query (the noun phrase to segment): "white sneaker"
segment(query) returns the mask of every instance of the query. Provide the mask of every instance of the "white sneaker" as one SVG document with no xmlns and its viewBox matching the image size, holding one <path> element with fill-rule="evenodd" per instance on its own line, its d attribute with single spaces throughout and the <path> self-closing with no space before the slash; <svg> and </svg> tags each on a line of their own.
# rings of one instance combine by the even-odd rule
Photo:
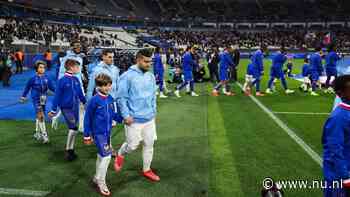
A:
<svg viewBox="0 0 350 197">
<path fill-rule="evenodd" d="M 266 89 L 265 93 L 268 94 L 272 94 L 273 93 L 269 87 L 268 89 Z"/>
<path fill-rule="evenodd" d="M 98 185 L 98 181 L 95 176 L 94 176 L 92 180 L 94 184 L 95 183 L 97 185 Z"/>
<path fill-rule="evenodd" d="M 35 140 L 36 139 L 38 141 L 40 141 L 42 138 L 41 134 L 39 133 L 41 132 L 35 132 L 33 136 Z"/>
<path fill-rule="evenodd" d="M 159 92 L 157 90 L 155 94 L 156 94 L 157 97 L 159 94 Z"/>
<path fill-rule="evenodd" d="M 168 98 L 168 96 L 164 95 L 164 93 L 162 91 L 159 95 L 159 98 Z"/>
<path fill-rule="evenodd" d="M 314 96 L 319 96 L 319 94 L 315 93 L 317 92 L 311 91 L 311 95 Z"/>
<path fill-rule="evenodd" d="M 49 143 L 49 139 L 47 133 L 45 132 L 43 132 L 41 133 L 43 142 L 45 144 Z"/>
<path fill-rule="evenodd" d="M 191 94 L 191 96 L 196 97 L 200 96 L 199 95 L 192 91 Z"/>
<path fill-rule="evenodd" d="M 99 191 L 98 192 L 104 196 L 109 196 L 111 194 L 109 189 L 106 183 L 103 181 L 97 180 L 94 176 L 93 181 L 93 183 L 97 186 Z"/>
<path fill-rule="evenodd" d="M 284 92 L 287 94 L 292 94 L 296 91 L 288 89 Z"/>
<path fill-rule="evenodd" d="M 180 98 L 181 96 L 179 90 L 176 90 L 174 93 L 176 97 Z"/>
<path fill-rule="evenodd" d="M 52 129 L 57 130 L 58 128 L 58 117 L 56 116 L 54 117 L 52 117 L 52 124 L 51 125 Z"/>
</svg>

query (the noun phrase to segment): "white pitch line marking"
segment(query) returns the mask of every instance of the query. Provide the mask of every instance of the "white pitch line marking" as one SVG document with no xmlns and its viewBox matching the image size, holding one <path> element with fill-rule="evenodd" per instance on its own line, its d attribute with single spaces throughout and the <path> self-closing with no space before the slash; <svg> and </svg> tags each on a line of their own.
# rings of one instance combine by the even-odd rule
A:
<svg viewBox="0 0 350 197">
<path fill-rule="evenodd" d="M 322 160 L 320 156 L 307 144 L 291 129 L 270 110 L 256 98 L 254 96 L 250 95 L 249 97 L 267 114 L 275 121 L 277 125 L 281 127 L 300 147 L 320 166 L 322 169 Z M 236 82 L 239 87 L 243 90 L 243 88 L 241 84 L 237 82 Z"/>
<path fill-rule="evenodd" d="M 35 196 L 40 197 L 48 195 L 51 192 L 47 191 L 41 191 L 29 190 L 21 189 L 5 188 L 0 188 L 0 194 L 7 195 L 13 195 L 30 196 Z"/>
</svg>

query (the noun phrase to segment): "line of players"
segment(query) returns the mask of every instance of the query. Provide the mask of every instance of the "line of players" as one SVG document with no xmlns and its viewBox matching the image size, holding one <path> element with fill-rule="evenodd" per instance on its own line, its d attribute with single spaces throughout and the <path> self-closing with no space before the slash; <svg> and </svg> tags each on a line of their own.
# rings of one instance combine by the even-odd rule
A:
<svg viewBox="0 0 350 197">
<path fill-rule="evenodd" d="M 328 47 L 328 54 L 324 55 L 321 47 L 317 47 L 316 52 L 309 55 L 304 59 L 304 64 L 302 70 L 302 75 L 304 79 L 300 89 L 306 92 L 309 91 L 312 96 L 319 96 L 316 92 L 317 88 L 321 88 L 320 76 L 323 76 L 325 69 L 326 73 L 327 79 L 325 84 L 326 88 L 325 92 L 330 93 L 334 93 L 333 89 L 331 86 L 331 79 L 337 77 L 337 70 L 336 68 L 337 62 L 340 58 L 335 51 L 336 51 L 334 44 Z M 263 54 L 264 48 L 263 48 L 254 52 L 251 58 L 251 62 L 247 68 L 246 80 L 243 89 L 247 95 L 251 94 L 251 88 L 255 83 L 256 89 L 256 96 L 265 96 L 260 91 L 260 85 L 261 77 L 264 73 L 263 58 Z M 272 94 L 274 89 L 274 84 L 278 78 L 281 82 L 286 94 L 294 93 L 294 90 L 288 89 L 287 83 L 285 77 L 285 72 L 283 66 L 288 59 L 287 55 L 286 50 L 282 48 L 282 49 L 275 54 L 272 58 L 272 65 L 270 69 L 270 78 L 268 82 L 268 87 L 266 90 L 266 94 Z M 291 63 L 292 62 L 288 62 L 287 67 L 287 76 L 291 76 L 290 72 L 292 68 Z M 326 63 L 323 67 L 322 63 L 322 57 L 325 57 Z"/>
<path fill-rule="evenodd" d="M 326 74 L 327 78 L 325 85 L 326 89 L 325 90 L 326 93 L 334 93 L 331 83 L 337 76 L 337 70 L 336 68 L 337 62 L 340 58 L 336 52 L 335 45 L 329 45 L 327 51 L 329 52 L 325 55 L 321 47 L 316 47 L 316 52 L 309 55 L 304 59 L 304 64 L 302 70 L 302 75 L 304 79 L 300 89 L 306 92 L 309 91 L 311 95 L 318 96 L 317 89 L 321 87 L 320 77 Z M 272 57 L 272 64 L 270 70 L 270 78 L 267 85 L 266 94 L 272 94 L 275 90 L 274 86 L 277 80 L 280 80 L 286 94 L 291 94 L 296 91 L 289 89 L 285 76 L 293 77 L 292 70 L 293 65 L 292 61 L 293 57 L 288 57 L 287 51 L 282 47 L 279 52 L 278 50 Z M 243 90 L 246 95 L 251 95 L 251 90 L 255 85 L 256 96 L 266 96 L 261 90 L 261 79 L 264 74 L 264 55 L 268 52 L 266 47 L 262 46 L 259 49 L 251 54 L 250 61 L 247 68 Z M 219 82 L 214 86 L 212 93 L 213 96 L 220 96 L 220 90 L 222 87 L 222 93 L 227 96 L 232 96 L 236 94 L 230 90 L 229 81 L 230 70 L 237 67 L 234 62 L 232 57 L 233 51 L 232 47 L 228 46 L 223 51 L 218 54 L 218 62 L 219 66 L 218 71 L 218 78 Z M 187 48 L 186 52 L 182 55 L 182 67 L 183 81 L 176 87 L 174 92 L 176 97 L 181 97 L 180 92 L 184 87 L 187 87 L 187 92 L 192 96 L 199 96 L 194 92 L 195 82 L 193 75 L 194 71 L 200 67 L 198 63 L 194 58 L 197 52 L 195 45 Z M 167 98 L 165 93 L 164 72 L 164 67 L 161 56 L 161 50 L 157 48 L 154 59 L 154 71 L 158 84 L 160 92 L 160 98 Z M 326 64 L 322 66 L 322 58 L 325 59 Z M 288 68 L 284 71 L 284 65 Z"/>
</svg>

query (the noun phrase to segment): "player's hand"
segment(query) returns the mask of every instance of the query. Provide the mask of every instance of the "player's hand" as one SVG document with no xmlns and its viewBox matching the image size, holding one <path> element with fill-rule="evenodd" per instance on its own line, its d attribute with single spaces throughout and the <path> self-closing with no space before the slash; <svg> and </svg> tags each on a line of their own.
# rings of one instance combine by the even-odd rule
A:
<svg viewBox="0 0 350 197">
<path fill-rule="evenodd" d="M 20 100 L 21 103 L 25 103 L 27 100 L 27 98 L 25 97 L 21 97 Z"/>
<path fill-rule="evenodd" d="M 129 126 L 134 122 L 133 118 L 129 116 L 130 117 L 128 117 L 124 119 L 124 123 Z"/>
<path fill-rule="evenodd" d="M 54 112 L 49 112 L 48 115 L 51 119 L 52 118 L 57 114 Z"/>
<path fill-rule="evenodd" d="M 112 120 L 112 128 L 116 127 L 117 126 L 117 122 L 114 120 Z"/>
<path fill-rule="evenodd" d="M 90 137 L 84 137 L 83 139 L 83 143 L 86 145 L 91 145 L 93 143 L 93 139 Z"/>
</svg>

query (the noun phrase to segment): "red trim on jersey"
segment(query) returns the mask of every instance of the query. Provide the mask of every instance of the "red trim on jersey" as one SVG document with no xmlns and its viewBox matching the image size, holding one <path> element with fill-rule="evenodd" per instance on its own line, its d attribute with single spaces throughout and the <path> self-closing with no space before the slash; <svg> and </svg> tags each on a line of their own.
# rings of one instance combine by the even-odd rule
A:
<svg viewBox="0 0 350 197">
<path fill-rule="evenodd" d="M 99 92 L 96 93 L 102 98 L 105 99 L 109 96 L 107 95 L 105 95 Z"/>
<path fill-rule="evenodd" d="M 74 75 L 71 73 L 65 72 L 65 74 L 63 75 L 71 77 Z"/>
<path fill-rule="evenodd" d="M 342 102 L 338 105 L 341 107 L 344 109 L 345 109 L 350 111 L 350 105 Z"/>
</svg>

